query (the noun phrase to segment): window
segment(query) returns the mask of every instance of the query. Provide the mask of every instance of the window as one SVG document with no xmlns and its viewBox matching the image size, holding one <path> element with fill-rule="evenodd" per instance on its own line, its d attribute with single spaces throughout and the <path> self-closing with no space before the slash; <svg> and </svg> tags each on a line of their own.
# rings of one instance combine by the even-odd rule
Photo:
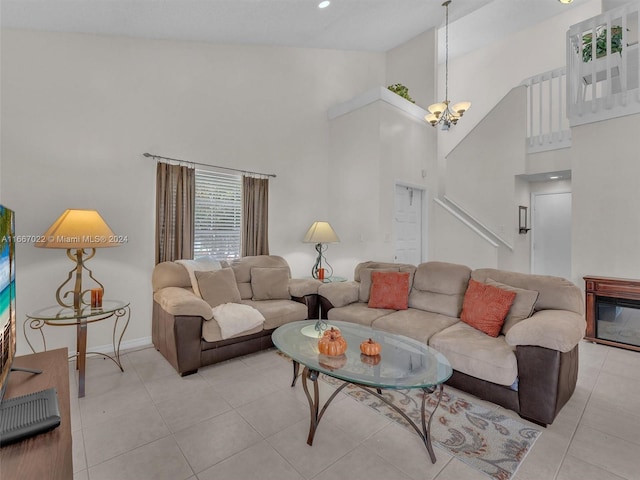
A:
<svg viewBox="0 0 640 480">
<path fill-rule="evenodd" d="M 235 174 L 231 174 L 202 170 L 195 170 L 195 208 L 194 231 L 194 257 L 209 255 L 220 260 L 240 258 L 241 242 L 242 176 Z"/>
</svg>

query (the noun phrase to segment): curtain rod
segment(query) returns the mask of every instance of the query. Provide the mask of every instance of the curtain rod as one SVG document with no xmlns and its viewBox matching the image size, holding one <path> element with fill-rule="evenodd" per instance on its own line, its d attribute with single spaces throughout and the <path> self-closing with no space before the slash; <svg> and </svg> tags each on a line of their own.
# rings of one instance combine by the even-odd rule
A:
<svg viewBox="0 0 640 480">
<path fill-rule="evenodd" d="M 143 156 L 148 158 L 159 159 L 178 162 L 191 164 L 196 165 L 205 166 L 227 170 L 239 172 L 248 174 L 264 176 L 276 178 L 276 174 L 268 174 L 239 169 L 228 167 L 214 165 L 183 160 L 167 157 L 162 156 L 148 153 L 144 153 Z"/>
</svg>

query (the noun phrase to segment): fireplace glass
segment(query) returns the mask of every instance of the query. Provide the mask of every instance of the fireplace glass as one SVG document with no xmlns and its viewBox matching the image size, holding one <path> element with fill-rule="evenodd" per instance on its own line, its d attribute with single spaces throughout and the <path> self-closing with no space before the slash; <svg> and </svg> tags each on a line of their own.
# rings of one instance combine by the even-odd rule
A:
<svg viewBox="0 0 640 480">
<path fill-rule="evenodd" d="M 596 335 L 598 339 L 608 340 L 640 347 L 640 301 L 629 300 L 598 297 L 596 303 Z"/>
</svg>

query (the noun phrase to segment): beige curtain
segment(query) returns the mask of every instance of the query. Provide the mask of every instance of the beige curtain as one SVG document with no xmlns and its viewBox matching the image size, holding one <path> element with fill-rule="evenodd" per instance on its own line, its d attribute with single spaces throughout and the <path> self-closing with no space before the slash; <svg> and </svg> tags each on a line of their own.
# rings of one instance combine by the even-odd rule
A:
<svg viewBox="0 0 640 480">
<path fill-rule="evenodd" d="M 243 200 L 242 223 L 242 256 L 265 255 L 269 255 L 268 234 L 268 209 L 269 179 L 243 176 Z"/>
<path fill-rule="evenodd" d="M 156 193 L 156 264 L 165 261 L 193 258 L 194 227 L 195 179 L 195 168 L 158 162 L 157 166 Z"/>
</svg>

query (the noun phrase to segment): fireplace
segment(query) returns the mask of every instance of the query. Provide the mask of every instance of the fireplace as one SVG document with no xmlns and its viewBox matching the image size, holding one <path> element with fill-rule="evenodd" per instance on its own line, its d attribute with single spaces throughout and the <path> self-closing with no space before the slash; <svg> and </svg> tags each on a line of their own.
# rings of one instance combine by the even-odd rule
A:
<svg viewBox="0 0 640 480">
<path fill-rule="evenodd" d="M 596 342 L 633 350 L 640 351 L 640 280 L 587 276 L 583 279 L 585 280 L 587 329 L 585 339 Z"/>
</svg>

